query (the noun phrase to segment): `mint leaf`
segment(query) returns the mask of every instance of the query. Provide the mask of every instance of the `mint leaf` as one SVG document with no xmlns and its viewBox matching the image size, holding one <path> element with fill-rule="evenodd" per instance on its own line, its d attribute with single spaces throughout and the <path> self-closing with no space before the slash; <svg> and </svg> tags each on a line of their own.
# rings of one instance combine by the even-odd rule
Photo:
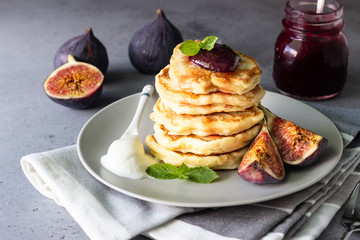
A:
<svg viewBox="0 0 360 240">
<path fill-rule="evenodd" d="M 186 179 L 190 178 L 185 174 L 189 171 L 189 167 L 187 166 L 183 163 L 182 164 L 178 169 L 180 173 L 180 176 L 177 178 L 182 179 Z"/>
<path fill-rule="evenodd" d="M 186 174 L 182 173 L 181 173 L 178 178 L 179 179 L 189 179 L 189 178 Z"/>
<path fill-rule="evenodd" d="M 174 179 L 178 178 L 181 174 L 181 173 L 178 168 L 170 164 L 164 163 L 155 163 L 157 164 L 153 164 L 146 169 L 147 174 L 155 178 L 162 179 Z"/>
<path fill-rule="evenodd" d="M 188 40 L 182 43 L 179 49 L 185 55 L 189 56 L 193 56 L 199 53 L 200 50 L 203 49 L 208 51 L 212 50 L 215 44 L 218 39 L 218 37 L 214 36 L 207 36 L 209 37 L 205 37 L 202 41 L 198 43 L 192 40 Z"/>
<path fill-rule="evenodd" d="M 166 163 L 157 163 L 150 166 L 146 169 L 147 174 L 155 178 L 162 179 L 186 179 L 198 183 L 210 183 L 219 177 L 216 172 L 211 169 L 207 167 L 189 167 L 184 164 L 183 163 L 180 167 L 176 167 L 170 164 Z"/>
<path fill-rule="evenodd" d="M 189 178 L 189 180 L 198 183 L 210 183 L 219 177 L 216 172 L 211 169 L 207 167 L 193 167 L 195 168 L 190 168 L 189 170 L 186 174 Z"/>
<path fill-rule="evenodd" d="M 184 173 L 188 172 L 190 168 L 186 165 L 183 163 L 182 164 L 179 168 L 179 170 L 183 173 Z"/>
<path fill-rule="evenodd" d="M 204 49 L 209 51 L 213 48 L 215 44 L 218 39 L 218 37 L 214 36 L 207 36 L 209 37 L 205 37 L 204 40 L 199 43 L 201 49 Z"/>
<path fill-rule="evenodd" d="M 192 40 L 187 40 L 179 48 L 182 53 L 189 56 L 193 56 L 197 54 L 200 50 L 199 44 Z"/>
</svg>

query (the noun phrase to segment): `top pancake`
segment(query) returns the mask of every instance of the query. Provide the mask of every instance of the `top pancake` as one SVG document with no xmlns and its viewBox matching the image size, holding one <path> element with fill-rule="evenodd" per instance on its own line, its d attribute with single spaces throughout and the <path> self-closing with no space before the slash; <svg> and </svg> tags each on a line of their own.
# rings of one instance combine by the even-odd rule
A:
<svg viewBox="0 0 360 240">
<path fill-rule="evenodd" d="M 179 48 L 181 44 L 178 44 L 174 49 L 173 54 L 170 60 L 170 67 L 169 72 L 170 78 L 175 87 L 181 90 L 191 92 L 197 94 L 206 94 L 218 91 L 235 94 L 243 94 L 253 89 L 260 81 L 261 71 L 256 61 L 252 58 L 234 50 L 240 56 L 239 64 L 234 72 L 213 72 L 200 67 L 192 63 L 186 55 L 182 54 Z"/>
<path fill-rule="evenodd" d="M 155 86 L 163 102 L 174 111 L 180 114 L 209 114 L 215 112 L 223 112 L 242 111 L 255 105 L 258 105 L 265 94 L 265 92 L 260 85 L 256 85 L 253 89 L 246 93 L 240 95 L 221 92 L 219 91 L 206 94 L 196 94 L 189 92 L 179 90 L 173 86 L 172 81 L 169 77 L 169 65 L 159 71 L 161 72 L 155 76 Z"/>
</svg>

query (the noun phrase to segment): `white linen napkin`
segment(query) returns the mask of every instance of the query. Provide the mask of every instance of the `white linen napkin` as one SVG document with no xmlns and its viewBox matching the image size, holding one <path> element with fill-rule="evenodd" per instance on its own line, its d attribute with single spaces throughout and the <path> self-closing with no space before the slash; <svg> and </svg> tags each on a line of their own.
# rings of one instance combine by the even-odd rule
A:
<svg viewBox="0 0 360 240">
<path fill-rule="evenodd" d="M 89 174 L 81 164 L 76 151 L 76 146 L 70 146 L 47 152 L 31 154 L 23 157 L 21 160 L 21 165 L 25 174 L 34 187 L 41 193 L 47 197 L 53 199 L 58 204 L 65 207 L 72 216 L 79 224 L 91 239 L 128 239 L 172 219 L 178 215 L 187 212 L 195 210 L 191 208 L 181 208 L 151 203 L 136 199 L 123 194 L 111 189 L 99 182 Z"/>
<path fill-rule="evenodd" d="M 298 239 L 315 239 L 327 225 L 340 207 L 346 200 L 354 186 L 360 179 L 360 175 L 355 169 L 359 164 L 360 147 L 346 148 L 338 166 L 326 177 L 321 181 L 304 190 L 282 198 L 262 203 L 231 207 L 203 209 L 176 207 L 148 202 L 131 197 L 116 191 L 102 184 L 90 175 L 81 164 L 76 151 L 76 145 L 41 153 L 30 154 L 21 158 L 21 165 L 25 174 L 34 187 L 45 196 L 54 200 L 57 204 L 64 206 L 91 239 L 128 239 L 141 234 L 157 239 L 257 239 L 282 239 L 296 232 Z M 349 143 L 353 137 L 343 133 L 345 144 Z M 323 224 L 311 224 L 312 221 L 316 221 L 320 218 Z"/>
</svg>

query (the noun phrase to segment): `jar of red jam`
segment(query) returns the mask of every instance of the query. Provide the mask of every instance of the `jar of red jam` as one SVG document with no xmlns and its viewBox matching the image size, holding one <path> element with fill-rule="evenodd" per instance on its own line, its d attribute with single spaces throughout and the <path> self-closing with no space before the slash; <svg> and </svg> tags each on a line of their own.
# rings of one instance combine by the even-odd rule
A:
<svg viewBox="0 0 360 240">
<path fill-rule="evenodd" d="M 323 9 L 321 13 L 317 13 L 317 0 L 291 0 L 286 3 L 285 11 L 286 15 L 282 22 L 284 28 L 277 38 L 275 45 L 275 52 L 273 70 L 273 78 L 278 88 L 282 93 L 296 98 L 310 100 L 316 100 L 327 99 L 338 95 L 343 88 L 345 84 L 347 74 L 348 56 L 348 46 L 346 38 L 342 31 L 344 26 L 343 15 L 343 7 L 341 3 L 335 0 L 326 0 Z"/>
</svg>

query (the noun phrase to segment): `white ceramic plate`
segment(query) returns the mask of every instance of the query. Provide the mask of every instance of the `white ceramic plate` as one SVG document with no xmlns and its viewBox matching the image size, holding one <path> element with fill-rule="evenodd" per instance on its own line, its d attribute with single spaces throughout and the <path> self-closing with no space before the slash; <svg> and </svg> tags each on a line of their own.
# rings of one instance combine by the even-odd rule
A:
<svg viewBox="0 0 360 240">
<path fill-rule="evenodd" d="M 309 167 L 297 170 L 291 170 L 286 173 L 286 179 L 281 183 L 262 185 L 257 185 L 246 182 L 238 175 L 236 170 L 218 171 L 219 179 L 210 184 L 199 184 L 184 180 L 162 180 L 150 178 L 135 180 L 120 177 L 108 171 L 102 167 L 99 160 L 102 155 L 106 154 L 108 148 L 113 141 L 121 136 L 131 121 L 136 109 L 141 94 L 135 94 L 117 101 L 98 112 L 84 126 L 79 134 L 77 144 L 79 157 L 85 168 L 97 179 L 104 184 L 118 191 L 142 200 L 176 206 L 195 207 L 216 207 L 237 205 L 260 202 L 284 196 L 301 190 L 317 182 L 333 169 L 340 159 L 342 150 L 342 139 L 340 133 L 332 122 L 321 113 L 309 106 L 291 98 L 272 92 L 267 92 L 263 100 L 262 104 L 281 117 L 285 118 L 326 137 L 329 141 L 327 151 L 323 153 L 317 163 Z M 140 129 L 140 137 L 143 142 L 146 136 L 153 133 L 153 123 L 149 117 L 158 95 L 154 94 L 150 100 L 141 120 Z M 144 144 L 146 152 L 149 149 Z"/>
</svg>

